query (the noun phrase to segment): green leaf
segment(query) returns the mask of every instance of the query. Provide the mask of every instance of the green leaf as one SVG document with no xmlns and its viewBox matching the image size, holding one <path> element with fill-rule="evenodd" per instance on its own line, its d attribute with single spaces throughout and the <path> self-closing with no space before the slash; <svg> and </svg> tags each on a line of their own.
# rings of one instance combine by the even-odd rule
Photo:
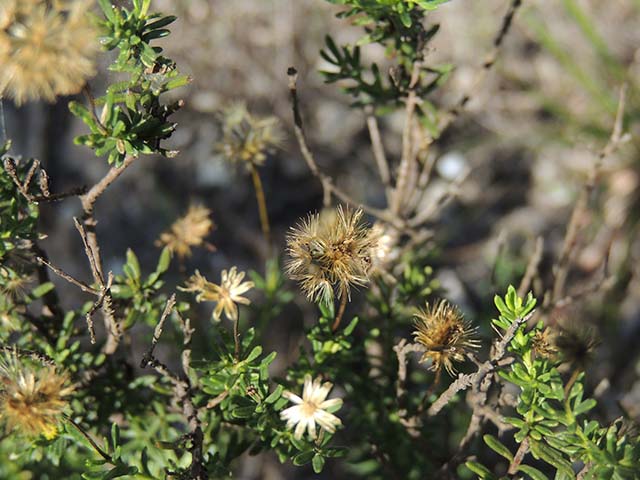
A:
<svg viewBox="0 0 640 480">
<path fill-rule="evenodd" d="M 489 434 L 485 434 L 483 438 L 486 444 L 493 450 L 497 453 L 504 457 L 511 462 L 513 459 L 513 455 L 508 448 L 501 443 L 497 438 Z"/>
<path fill-rule="evenodd" d="M 468 469 L 477 474 L 481 479 L 485 480 L 496 480 L 497 478 L 491 472 L 488 468 L 481 464 L 477 462 L 473 461 L 468 461 L 464 464 Z"/>
<path fill-rule="evenodd" d="M 306 464 L 310 462 L 316 453 L 312 450 L 308 450 L 303 452 L 302 452 L 293 457 L 293 464 L 297 466 L 301 466 Z"/>
<path fill-rule="evenodd" d="M 526 465 L 520 465 L 518 469 L 518 471 L 520 471 L 530 476 L 532 480 L 548 480 L 548 478 L 541 472 L 537 469 L 533 467 Z"/>
<path fill-rule="evenodd" d="M 54 284 L 51 282 L 45 282 L 35 288 L 31 291 L 31 295 L 35 298 L 40 298 L 42 297 L 51 291 L 55 288 Z"/>
<path fill-rule="evenodd" d="M 314 472 L 318 474 L 321 473 L 324 467 L 325 463 L 325 458 L 319 454 L 315 454 L 317 455 L 314 455 L 312 461 L 312 465 Z"/>
</svg>

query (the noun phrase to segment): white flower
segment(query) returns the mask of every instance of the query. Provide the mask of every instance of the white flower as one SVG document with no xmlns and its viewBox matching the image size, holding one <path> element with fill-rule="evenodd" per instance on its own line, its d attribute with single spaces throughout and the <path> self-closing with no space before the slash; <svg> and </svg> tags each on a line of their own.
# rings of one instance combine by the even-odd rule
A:
<svg viewBox="0 0 640 480">
<path fill-rule="evenodd" d="M 316 439 L 316 423 L 323 429 L 330 433 L 334 433 L 337 426 L 342 425 L 341 419 L 325 410 L 338 406 L 338 410 L 342 404 L 342 399 L 337 398 L 326 400 L 326 398 L 333 386 L 330 382 L 321 383 L 321 379 L 317 378 L 312 382 L 311 376 L 307 374 L 305 378 L 302 398 L 288 391 L 283 392 L 283 396 L 297 405 L 288 408 L 281 412 L 281 418 L 287 422 L 286 428 L 291 429 L 295 426 L 294 437 L 300 440 L 306 428 L 311 439 Z"/>
</svg>

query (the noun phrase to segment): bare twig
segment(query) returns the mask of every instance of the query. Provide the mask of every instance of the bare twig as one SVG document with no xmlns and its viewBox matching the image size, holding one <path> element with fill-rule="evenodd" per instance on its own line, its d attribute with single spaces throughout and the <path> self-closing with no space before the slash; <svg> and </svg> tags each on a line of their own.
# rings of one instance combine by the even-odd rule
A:
<svg viewBox="0 0 640 480">
<path fill-rule="evenodd" d="M 415 343 L 407 343 L 406 339 L 401 339 L 400 342 L 392 348 L 396 353 L 398 361 L 398 380 L 396 386 L 396 396 L 399 401 L 403 397 L 406 391 L 404 388 L 404 384 L 406 380 L 407 370 L 407 354 L 414 352 L 424 352 L 425 348 L 420 345 Z"/>
<path fill-rule="evenodd" d="M 599 173 L 605 159 L 614 153 L 619 146 L 629 138 L 622 133 L 627 86 L 623 85 L 620 90 L 618 106 L 613 128 L 609 140 L 600 152 L 594 164 L 574 206 L 564 239 L 561 252 L 553 268 L 554 277 L 550 295 L 545 298 L 545 306 L 558 301 L 564 294 L 566 281 L 578 241 L 579 234 L 583 226 L 582 221 L 588 209 L 588 202 L 597 183 Z"/>
<path fill-rule="evenodd" d="M 460 374 L 457 380 L 452 383 L 430 407 L 427 412 L 429 416 L 433 416 L 439 413 L 442 409 L 453 397 L 457 393 L 470 387 L 475 391 L 479 393 L 487 391 L 491 383 L 490 378 L 498 363 L 505 357 L 507 346 L 514 336 L 518 328 L 532 316 L 534 312 L 530 312 L 526 317 L 514 320 L 503 336 L 494 346 L 493 353 L 489 359 L 481 364 L 475 373 L 469 374 Z M 487 385 L 486 378 L 490 379 Z"/>
<path fill-rule="evenodd" d="M 351 205 L 362 208 L 365 212 L 400 229 L 404 228 L 401 221 L 384 210 L 378 209 L 357 201 L 341 189 L 335 185 L 332 179 L 321 172 L 314 157 L 307 144 L 302 118 L 300 113 L 299 102 L 297 92 L 297 72 L 295 68 L 290 67 L 287 72 L 289 79 L 289 87 L 292 106 L 294 125 L 294 130 L 301 153 L 311 172 L 321 182 L 325 198 L 325 207 L 331 193 L 344 202 Z"/>
<path fill-rule="evenodd" d="M 499 54 L 503 42 L 511 28 L 515 15 L 522 4 L 522 0 L 511 0 L 510 6 L 502 19 L 501 26 L 493 41 L 493 48 L 487 56 L 480 69 L 477 73 L 471 87 L 449 111 L 439 126 L 440 135 L 450 127 L 464 109 L 470 100 L 474 92 L 475 92 L 495 63 Z"/>
<path fill-rule="evenodd" d="M 393 190 L 390 207 L 390 211 L 396 215 L 400 214 L 406 200 L 407 186 L 410 179 L 413 168 L 416 161 L 412 138 L 413 123 L 416 104 L 417 102 L 416 88 L 420 75 L 420 71 L 422 67 L 422 62 L 417 61 L 413 64 L 408 94 L 405 105 L 405 123 L 402 136 L 402 150 L 400 162 L 398 166 L 396 184 Z"/>
<path fill-rule="evenodd" d="M 183 319 L 179 312 L 176 312 L 180 321 L 183 333 L 183 342 L 184 348 L 182 356 L 182 363 L 183 375 L 175 375 L 168 367 L 156 359 L 153 355 L 153 351 L 162 333 L 164 322 L 174 309 L 175 303 L 175 295 L 168 300 L 159 322 L 154 331 L 151 347 L 144 356 L 140 364 L 142 368 L 149 366 L 153 368 L 174 386 L 174 399 L 177 405 L 182 407 L 183 414 L 187 421 L 190 432 L 187 436 L 191 443 L 189 450 L 192 457 L 190 469 L 190 478 L 194 480 L 208 480 L 203 454 L 203 448 L 204 436 L 200 420 L 198 416 L 199 412 L 193 401 L 193 389 L 189 378 L 190 362 L 190 344 L 193 332 L 189 319 Z"/>
<path fill-rule="evenodd" d="M 533 279 L 537 273 L 540 262 L 542 260 L 544 241 L 542 237 L 537 237 L 534 249 L 527 265 L 526 270 L 518 289 L 518 297 L 524 297 L 529 290 Z"/>
<path fill-rule="evenodd" d="M 32 350 L 18 348 L 14 346 L 4 345 L 0 345 L 0 350 L 10 353 L 15 352 L 17 356 L 22 357 L 27 357 L 37 361 L 45 365 L 54 366 L 56 365 L 54 359 L 43 353 Z"/>
<path fill-rule="evenodd" d="M 62 278 L 66 280 L 70 283 L 77 286 L 83 291 L 97 296 L 101 293 L 84 282 L 75 278 L 52 264 L 44 258 L 39 256 L 35 258 L 38 263 L 46 266 L 57 275 Z"/>
<path fill-rule="evenodd" d="M 386 157 L 384 146 L 381 137 L 377 120 L 372 107 L 366 110 L 366 121 L 371 141 L 373 154 L 378 170 L 382 182 L 388 195 L 390 187 L 391 180 L 388 161 Z"/>
</svg>

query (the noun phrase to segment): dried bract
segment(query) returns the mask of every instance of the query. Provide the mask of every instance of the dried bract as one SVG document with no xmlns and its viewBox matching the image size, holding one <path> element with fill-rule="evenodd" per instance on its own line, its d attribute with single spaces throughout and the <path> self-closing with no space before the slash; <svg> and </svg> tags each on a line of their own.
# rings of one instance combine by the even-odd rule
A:
<svg viewBox="0 0 640 480">
<path fill-rule="evenodd" d="M 445 300 L 440 300 L 432 306 L 427 305 L 425 309 L 420 309 L 416 315 L 414 338 L 417 343 L 425 347 L 426 351 L 421 358 L 419 362 L 432 361 L 431 369 L 439 373 L 443 367 L 452 377 L 455 373 L 453 362 L 463 362 L 466 354 L 479 347 L 479 341 L 474 336 L 477 328 L 471 326 L 470 322 L 464 319 L 462 314 L 456 307 L 451 305 Z"/>
</svg>

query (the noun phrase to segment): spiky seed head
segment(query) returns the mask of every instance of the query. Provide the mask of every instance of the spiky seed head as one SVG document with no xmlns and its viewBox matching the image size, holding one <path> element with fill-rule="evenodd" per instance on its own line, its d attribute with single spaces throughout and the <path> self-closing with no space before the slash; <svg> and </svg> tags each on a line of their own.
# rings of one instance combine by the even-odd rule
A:
<svg viewBox="0 0 640 480">
<path fill-rule="evenodd" d="M 369 280 L 372 252 L 377 244 L 377 238 L 367 224 L 362 221 L 363 210 L 348 210 L 338 205 L 337 209 L 325 211 L 321 214 L 312 214 L 292 228 L 287 238 L 287 250 L 289 257 L 285 269 L 290 278 L 299 282 L 303 291 L 312 301 L 330 303 L 334 298 L 336 288 L 338 297 L 349 296 L 352 287 L 365 285 Z"/>
<path fill-rule="evenodd" d="M 453 362 L 463 362 L 466 354 L 479 347 L 480 343 L 475 337 L 477 328 L 472 326 L 469 321 L 465 320 L 462 314 L 456 307 L 451 305 L 445 300 L 440 300 L 431 306 L 427 304 L 425 308 L 418 311 L 415 315 L 415 330 L 413 334 L 415 341 L 426 349 L 419 362 L 432 361 L 431 370 L 440 371 L 443 367 L 452 377 L 455 373 Z"/>
<path fill-rule="evenodd" d="M 0 9 L 0 94 L 13 98 L 17 104 L 32 100 L 42 100 L 52 101 L 58 96 L 78 93 L 84 85 L 87 79 L 95 74 L 94 60 L 99 48 L 97 31 L 88 16 L 89 0 L 50 1 L 46 0 L 3 0 Z"/>
<path fill-rule="evenodd" d="M 261 118 L 250 114 L 243 103 L 238 103 L 230 106 L 221 112 L 222 124 L 222 138 L 216 145 L 216 150 L 220 152 L 228 162 L 242 164 L 249 168 L 263 165 L 269 153 L 279 147 L 282 141 L 282 135 L 280 123 L 276 117 L 267 117 Z"/>
<path fill-rule="evenodd" d="M 74 387 L 69 385 L 69 377 L 64 373 L 60 373 L 53 366 L 39 367 L 28 365 L 13 352 L 0 359 L 0 417 L 8 431 L 16 430 L 30 437 L 42 435 L 49 439 L 55 437 L 65 408 L 68 404 L 68 397 L 74 391 Z"/>
<path fill-rule="evenodd" d="M 214 224 L 211 218 L 211 211 L 205 207 L 200 205 L 191 205 L 186 214 L 178 219 L 173 223 L 168 231 L 162 233 L 156 243 L 159 246 L 167 246 L 170 250 L 181 258 L 189 257 L 192 253 L 192 247 L 197 247 L 203 245 L 206 238 L 214 228 Z"/>
</svg>

